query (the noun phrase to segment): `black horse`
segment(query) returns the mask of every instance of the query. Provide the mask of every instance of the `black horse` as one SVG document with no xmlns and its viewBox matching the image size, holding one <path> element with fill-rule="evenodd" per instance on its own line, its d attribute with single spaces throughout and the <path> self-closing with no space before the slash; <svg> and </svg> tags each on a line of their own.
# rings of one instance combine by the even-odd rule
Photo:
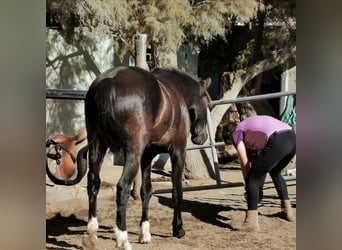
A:
<svg viewBox="0 0 342 250">
<path fill-rule="evenodd" d="M 142 69 L 134 67 L 120 67 L 108 70 L 97 77 L 90 86 L 85 99 L 85 112 L 88 141 L 87 149 L 89 162 L 88 183 L 89 209 L 89 219 L 87 229 L 88 235 L 94 235 L 98 229 L 96 210 L 97 195 L 100 187 L 100 172 L 101 164 L 108 148 L 114 153 L 123 152 L 124 158 L 124 165 L 121 177 L 117 184 L 117 208 L 115 232 L 118 248 L 131 249 L 126 230 L 126 208 L 130 193 L 130 188 L 140 166 L 142 171 L 142 184 L 140 193 L 142 201 L 143 210 L 140 224 L 141 228 L 139 242 L 146 243 L 151 240 L 148 211 L 150 198 L 152 194 L 151 175 L 151 161 L 158 153 L 170 153 L 172 165 L 172 182 L 173 186 L 172 197 L 174 203 L 173 236 L 180 238 L 184 236 L 185 232 L 182 227 L 181 209 L 182 193 L 182 178 L 185 162 L 187 137 L 190 130 L 193 143 L 202 145 L 207 139 L 206 119 L 207 109 L 210 105 L 211 100 L 207 92 L 210 82 L 210 78 L 202 81 L 197 81 L 187 74 L 174 69 L 156 69 L 150 73 Z M 72 185 L 69 181 L 67 185 Z"/>
</svg>

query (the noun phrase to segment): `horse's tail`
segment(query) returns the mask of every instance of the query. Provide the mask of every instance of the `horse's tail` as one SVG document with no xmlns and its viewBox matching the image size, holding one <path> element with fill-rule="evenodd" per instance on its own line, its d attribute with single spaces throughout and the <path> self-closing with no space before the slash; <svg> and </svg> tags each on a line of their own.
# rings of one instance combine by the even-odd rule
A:
<svg viewBox="0 0 342 250">
<path fill-rule="evenodd" d="M 115 87 L 111 78 L 106 78 L 101 80 L 101 84 L 95 84 L 88 90 L 85 101 L 85 115 L 87 127 L 89 131 L 88 143 L 90 146 L 93 142 L 97 147 L 104 148 L 109 148 L 113 153 L 117 153 L 120 149 L 124 148 L 127 143 L 128 136 L 120 121 L 120 117 L 117 116 L 117 112 L 115 110 L 115 104 L 117 103 L 117 99 Z"/>
<path fill-rule="evenodd" d="M 87 145 L 80 149 L 77 155 L 76 165 L 77 167 L 77 174 L 75 178 L 73 179 L 69 179 L 63 180 L 59 179 L 52 174 L 48 166 L 48 160 L 46 160 L 46 172 L 49 178 L 54 184 L 61 185 L 69 186 L 77 184 L 81 181 L 87 171 L 87 159 L 88 145 Z"/>
</svg>

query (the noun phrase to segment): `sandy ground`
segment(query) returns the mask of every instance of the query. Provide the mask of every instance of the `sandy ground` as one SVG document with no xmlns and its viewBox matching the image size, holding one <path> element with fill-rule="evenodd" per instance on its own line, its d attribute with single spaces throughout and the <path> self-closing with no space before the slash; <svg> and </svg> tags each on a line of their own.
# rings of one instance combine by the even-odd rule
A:
<svg viewBox="0 0 342 250">
<path fill-rule="evenodd" d="M 280 202 L 277 198 L 275 190 L 272 183 L 267 183 L 264 189 L 264 198 L 259 207 L 259 223 L 261 228 L 259 232 L 251 233 L 241 232 L 234 229 L 243 222 L 246 206 L 243 194 L 245 189 L 241 186 L 236 187 L 184 192 L 182 214 L 184 226 L 186 233 L 185 237 L 179 239 L 172 237 L 172 218 L 173 214 L 171 193 L 156 194 L 152 196 L 150 204 L 150 217 L 152 240 L 149 244 L 138 244 L 139 230 L 139 224 L 141 213 L 141 201 L 129 200 L 127 211 L 127 227 L 129 239 L 134 249 L 153 249 L 157 250 L 166 249 L 192 250 L 225 249 L 296 249 L 296 222 L 290 223 L 278 217 L 280 209 Z M 86 234 L 86 230 L 88 214 L 88 204 L 86 190 L 86 176 L 80 184 L 71 187 L 55 186 L 47 178 L 46 185 L 46 249 L 82 249 L 82 239 Z M 102 169 L 101 175 L 102 183 L 98 199 L 98 219 L 100 227 L 98 233 L 97 250 L 115 249 L 116 243 L 113 228 L 115 221 L 116 206 L 115 201 L 116 183 L 120 175 L 121 167 L 113 166 L 107 166 Z M 238 183 L 242 181 L 241 173 L 237 165 L 220 165 L 220 173 L 223 184 L 230 183 Z M 153 189 L 157 190 L 171 188 L 167 171 L 162 175 L 153 173 Z M 213 185 L 217 182 L 209 178 L 204 180 L 189 181 L 183 182 L 183 187 Z M 296 212 L 296 181 L 288 181 L 289 196 L 292 204 Z"/>
</svg>

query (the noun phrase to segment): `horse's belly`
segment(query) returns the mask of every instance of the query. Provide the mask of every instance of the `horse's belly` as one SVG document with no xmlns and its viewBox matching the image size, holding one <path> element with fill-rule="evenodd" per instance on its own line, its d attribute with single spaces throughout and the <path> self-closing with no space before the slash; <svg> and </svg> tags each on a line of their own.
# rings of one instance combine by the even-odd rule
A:
<svg viewBox="0 0 342 250">
<path fill-rule="evenodd" d="M 167 149 L 173 144 L 180 140 L 185 142 L 186 140 L 186 134 L 184 130 L 182 129 L 176 128 L 173 128 L 169 129 L 164 133 L 154 137 L 154 139 L 152 136 L 152 144 L 160 147 L 164 147 Z"/>
</svg>

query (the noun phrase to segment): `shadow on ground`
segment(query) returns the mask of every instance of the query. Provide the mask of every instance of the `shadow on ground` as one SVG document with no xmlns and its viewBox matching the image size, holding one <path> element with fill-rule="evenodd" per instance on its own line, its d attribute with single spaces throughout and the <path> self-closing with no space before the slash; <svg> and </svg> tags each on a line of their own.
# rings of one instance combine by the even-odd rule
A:
<svg viewBox="0 0 342 250">
<path fill-rule="evenodd" d="M 57 240 L 58 237 L 62 235 L 76 235 L 83 236 L 86 232 L 87 221 L 79 219 L 73 214 L 69 216 L 64 216 L 59 213 L 58 212 L 55 216 L 49 219 L 46 219 L 46 243 L 54 246 L 45 248 L 48 249 L 65 249 L 67 248 L 82 249 L 82 247 L 74 244 L 71 244 L 65 241 L 61 240 Z M 99 225 L 98 233 L 105 232 L 114 233 L 113 228 Z M 99 238 L 107 239 L 107 237 L 103 236 L 99 236 Z"/>
<path fill-rule="evenodd" d="M 221 222 L 222 220 L 226 221 L 231 219 L 219 215 L 220 212 L 225 211 L 229 211 L 233 210 L 238 211 L 243 211 L 243 209 L 238 208 L 238 209 L 230 206 L 215 204 L 207 202 L 188 200 L 183 199 L 182 204 L 182 212 L 188 212 L 198 219 L 206 223 L 207 223 L 224 228 L 228 228 L 233 229 L 230 224 Z M 158 199 L 160 204 L 173 208 L 173 203 L 172 198 L 165 197 L 160 195 L 155 195 Z"/>
</svg>

